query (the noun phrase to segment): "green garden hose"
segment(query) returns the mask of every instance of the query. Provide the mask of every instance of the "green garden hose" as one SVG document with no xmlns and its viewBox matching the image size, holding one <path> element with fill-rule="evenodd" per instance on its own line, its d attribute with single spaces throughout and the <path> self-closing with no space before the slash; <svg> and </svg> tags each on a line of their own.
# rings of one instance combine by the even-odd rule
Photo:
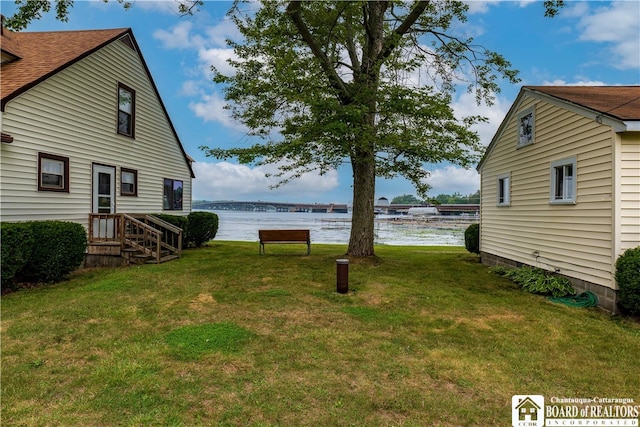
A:
<svg viewBox="0 0 640 427">
<path fill-rule="evenodd" d="M 589 291 L 584 292 L 574 296 L 556 297 L 549 297 L 550 301 L 561 303 L 573 307 L 593 307 L 597 306 L 598 300 L 597 296 L 593 293 Z"/>
</svg>

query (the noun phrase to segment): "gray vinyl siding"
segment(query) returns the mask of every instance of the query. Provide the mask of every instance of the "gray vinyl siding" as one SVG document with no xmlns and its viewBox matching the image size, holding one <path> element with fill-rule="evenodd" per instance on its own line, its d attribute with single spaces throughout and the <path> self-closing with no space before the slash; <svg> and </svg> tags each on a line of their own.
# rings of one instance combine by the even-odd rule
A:
<svg viewBox="0 0 640 427">
<path fill-rule="evenodd" d="M 481 251 L 551 270 L 558 269 L 565 275 L 612 287 L 611 262 L 613 247 L 613 190 L 612 167 L 613 155 L 612 142 L 615 135 L 610 128 L 548 103 L 525 96 L 505 124 L 482 167 L 481 236 Z M 572 157 L 576 159 L 576 204 L 558 205 L 550 203 L 550 172 L 551 162 Z M 517 149 L 517 113 L 535 105 L 535 144 Z M 497 176 L 511 173 L 510 206 L 496 207 Z M 540 254 L 537 260 L 533 252 Z"/>
<path fill-rule="evenodd" d="M 621 204 L 620 208 L 621 222 L 621 251 L 640 246 L 640 133 L 636 132 L 623 136 L 622 140 L 621 161 Z"/>
<path fill-rule="evenodd" d="M 2 145 L 1 191 L 2 199 L 2 221 L 53 219 L 74 221 L 87 225 L 88 215 L 92 209 L 92 167 L 94 163 L 116 167 L 116 212 L 157 213 L 163 210 L 163 177 L 183 181 L 185 198 L 182 211 L 166 211 L 172 214 L 187 214 L 191 209 L 191 180 L 189 168 L 137 53 L 118 40 L 46 80 L 8 103 L 2 118 L 2 131 L 13 136 L 15 142 Z M 70 184 L 68 193 L 37 191 L 38 152 L 68 157 L 70 165 Z M 118 81 L 135 90 L 135 139 L 116 134 Z M 136 170 L 138 174 L 138 197 L 120 196 L 120 172 L 122 167 Z"/>
</svg>

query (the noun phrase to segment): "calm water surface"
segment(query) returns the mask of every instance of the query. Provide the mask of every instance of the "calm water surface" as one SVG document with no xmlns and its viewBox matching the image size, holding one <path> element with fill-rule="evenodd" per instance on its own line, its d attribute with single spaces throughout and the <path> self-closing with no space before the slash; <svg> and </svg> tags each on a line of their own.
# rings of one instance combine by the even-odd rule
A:
<svg viewBox="0 0 640 427">
<path fill-rule="evenodd" d="M 248 241 L 258 242 L 258 229 L 310 229 L 312 243 L 326 243 L 347 244 L 349 239 L 351 214 L 320 213 L 276 212 L 212 211 L 219 216 L 219 228 L 215 240 Z M 376 221 L 375 229 L 376 233 L 375 240 L 376 244 L 385 245 L 451 246 L 464 246 L 464 229 L 446 229 L 429 227 L 418 224 L 396 224 L 385 221 Z M 380 219 L 394 218 L 389 216 L 380 215 Z"/>
</svg>

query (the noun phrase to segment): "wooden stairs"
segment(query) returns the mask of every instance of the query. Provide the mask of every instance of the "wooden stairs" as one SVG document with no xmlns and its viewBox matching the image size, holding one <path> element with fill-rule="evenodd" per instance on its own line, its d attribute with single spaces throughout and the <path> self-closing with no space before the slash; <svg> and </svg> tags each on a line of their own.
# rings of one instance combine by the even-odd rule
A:
<svg viewBox="0 0 640 427">
<path fill-rule="evenodd" d="M 89 239 L 88 252 L 85 264 L 86 267 L 97 266 L 153 263 L 157 264 L 180 258 L 182 245 L 183 230 L 152 215 L 144 214 L 90 214 L 89 223 Z"/>
</svg>

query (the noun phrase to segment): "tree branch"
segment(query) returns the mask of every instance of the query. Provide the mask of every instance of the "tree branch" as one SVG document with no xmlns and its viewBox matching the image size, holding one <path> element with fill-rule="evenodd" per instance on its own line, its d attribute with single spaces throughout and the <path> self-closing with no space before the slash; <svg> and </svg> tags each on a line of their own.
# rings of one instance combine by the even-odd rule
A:
<svg viewBox="0 0 640 427">
<path fill-rule="evenodd" d="M 399 39 L 408 32 L 430 4 L 430 0 L 419 1 L 411 11 L 405 18 L 403 22 L 394 30 L 391 36 L 386 38 L 384 42 L 384 48 L 380 53 L 378 60 L 382 60 L 387 58 L 399 44 Z"/>
<path fill-rule="evenodd" d="M 350 93 L 346 84 L 339 76 L 333 67 L 331 62 L 309 30 L 301 15 L 301 1 L 291 1 L 286 8 L 286 12 L 299 32 L 304 42 L 308 45 L 315 57 L 319 60 L 320 64 L 326 75 L 332 87 L 338 91 L 342 100 L 346 101 L 350 99 Z"/>
</svg>

